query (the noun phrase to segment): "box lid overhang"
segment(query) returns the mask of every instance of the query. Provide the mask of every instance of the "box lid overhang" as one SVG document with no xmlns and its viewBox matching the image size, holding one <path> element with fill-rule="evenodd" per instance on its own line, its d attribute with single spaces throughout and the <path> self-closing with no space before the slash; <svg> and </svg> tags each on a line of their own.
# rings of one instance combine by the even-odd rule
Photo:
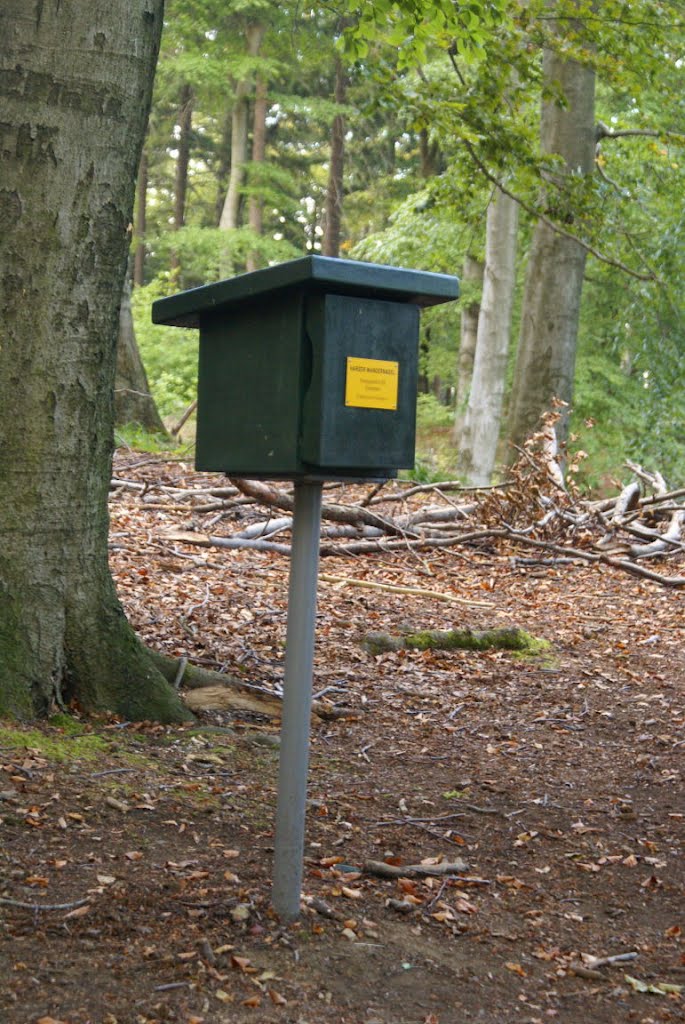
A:
<svg viewBox="0 0 685 1024">
<path fill-rule="evenodd" d="M 233 278 L 189 290 L 154 302 L 152 308 L 152 323 L 197 329 L 204 317 L 211 317 L 276 293 L 299 290 L 308 294 L 334 293 L 406 303 L 427 307 L 459 298 L 459 283 L 457 278 L 450 275 L 321 256 L 308 256 L 265 269 L 239 275 Z"/>
</svg>

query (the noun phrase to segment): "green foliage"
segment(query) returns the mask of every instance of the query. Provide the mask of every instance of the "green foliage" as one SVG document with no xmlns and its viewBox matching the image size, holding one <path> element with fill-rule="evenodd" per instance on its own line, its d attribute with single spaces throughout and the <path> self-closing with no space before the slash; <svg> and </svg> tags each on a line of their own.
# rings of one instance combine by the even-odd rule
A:
<svg viewBox="0 0 685 1024">
<path fill-rule="evenodd" d="M 134 322 L 139 349 L 147 371 L 151 391 L 162 416 L 177 414 L 189 405 L 196 397 L 197 383 L 198 332 L 151 324 L 151 305 L 154 300 L 174 293 L 177 289 L 168 275 L 166 280 L 158 279 L 143 288 L 134 289 L 132 303 Z"/>
<path fill-rule="evenodd" d="M 454 411 L 439 402 L 435 395 L 430 394 L 419 394 L 417 401 L 417 428 L 425 433 L 437 428 L 443 428 L 450 427 L 454 420 Z"/>
<path fill-rule="evenodd" d="M 249 253 L 260 266 L 321 249 L 332 119 L 341 113 L 345 120 L 344 253 L 358 259 L 458 274 L 466 253 L 482 253 L 486 206 L 496 181 L 523 201 L 518 306 L 530 226 L 540 211 L 608 257 L 651 281 L 630 277 L 591 258 L 583 300 L 574 425 L 593 417 L 598 425 L 581 441 L 592 456 L 584 479 L 603 480 L 628 454 L 678 480 L 685 470 L 683 411 L 685 320 L 680 282 L 685 274 L 682 70 L 676 59 L 682 48 L 680 5 L 660 0 L 607 0 L 599 7 L 586 0 L 531 0 L 506 5 L 503 0 L 347 0 L 335 9 L 326 5 L 295 9 L 265 0 L 170 0 L 147 150 L 149 165 L 147 286 L 134 294 L 136 327 L 151 385 L 163 414 L 178 413 L 195 397 L 195 333 L 150 325 L 151 299 L 243 270 Z M 563 175 L 553 158 L 540 158 L 539 131 L 543 46 L 595 68 L 598 77 L 597 114 L 610 131 L 601 141 L 596 175 Z M 266 163 L 248 163 L 242 194 L 243 225 L 250 198 L 260 199 L 265 217 L 262 237 L 243 227 L 229 234 L 215 230 L 230 163 L 230 115 L 239 78 L 253 83 L 258 73 L 268 85 Z M 454 385 L 459 310 L 452 305 L 422 313 L 422 375 Z M 450 413 L 430 395 L 419 400 L 419 474 L 448 474 L 451 461 Z M 185 229 L 172 231 L 179 98 L 188 83 L 193 92 L 190 176 Z M 267 28 L 258 58 L 247 56 L 246 28 L 257 19 Z M 336 52 L 347 68 L 347 99 L 342 107 L 333 101 Z M 568 102 L 553 85 L 543 98 L 564 105 Z M 624 130 L 656 134 L 610 137 Z M 477 298 L 465 290 L 463 304 Z"/>
<path fill-rule="evenodd" d="M 152 433 L 135 423 L 118 427 L 115 431 L 115 442 L 117 446 L 140 451 L 170 454 L 179 450 L 179 444 L 167 435 Z"/>
<path fill-rule="evenodd" d="M 371 45 L 382 35 L 387 44 L 398 47 L 400 55 L 400 66 L 409 66 L 425 61 L 428 51 L 435 46 L 453 46 L 460 55 L 469 60 L 482 59 L 486 53 L 486 44 L 494 29 L 501 24 L 506 5 L 503 0 L 472 0 L 467 4 L 456 5 L 450 0 L 372 0 L 348 0 L 347 9 L 356 19 L 354 26 L 345 36 L 343 44 L 347 53 L 356 59 L 367 57 Z"/>
<path fill-rule="evenodd" d="M 183 269 L 181 288 L 190 288 L 213 282 L 242 271 L 249 253 L 256 253 L 259 260 L 265 265 L 276 263 L 298 256 L 302 253 L 286 240 L 258 234 L 246 227 L 226 231 L 215 228 L 188 226 L 175 231 L 161 234 L 151 241 L 156 260 L 168 265 L 173 252 Z M 162 273 L 160 280 L 162 288 L 166 289 L 170 280 L 169 275 Z M 175 287 L 169 290 L 169 294 L 179 289 L 179 281 L 174 281 Z"/>
</svg>

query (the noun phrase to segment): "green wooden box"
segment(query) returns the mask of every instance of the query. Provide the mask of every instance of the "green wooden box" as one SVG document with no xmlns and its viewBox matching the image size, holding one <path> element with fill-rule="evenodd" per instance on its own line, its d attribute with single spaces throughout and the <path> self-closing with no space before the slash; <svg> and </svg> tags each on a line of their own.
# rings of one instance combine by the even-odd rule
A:
<svg viewBox="0 0 685 1024">
<path fill-rule="evenodd" d="M 196 461 L 197 469 L 260 479 L 358 479 L 394 476 L 397 470 L 414 466 L 419 308 L 458 298 L 458 280 L 450 276 L 317 256 L 311 256 L 178 294 L 153 303 L 152 322 L 200 329 Z"/>
</svg>

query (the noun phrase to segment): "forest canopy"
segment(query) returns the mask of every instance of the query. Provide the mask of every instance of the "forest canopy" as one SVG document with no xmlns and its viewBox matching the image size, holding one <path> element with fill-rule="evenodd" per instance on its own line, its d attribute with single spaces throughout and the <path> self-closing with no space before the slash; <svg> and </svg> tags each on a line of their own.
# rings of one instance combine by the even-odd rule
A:
<svg viewBox="0 0 685 1024">
<path fill-rule="evenodd" d="M 433 441 L 427 472 L 447 471 L 458 463 L 472 371 L 461 319 L 480 304 L 486 279 L 505 243 L 487 240 L 486 227 L 497 197 L 515 207 L 516 224 L 510 227 L 511 285 L 505 302 L 497 292 L 494 302 L 508 311 L 500 330 L 498 357 L 502 409 L 479 413 L 502 423 L 495 467 L 506 461 L 519 394 L 534 388 L 523 350 L 542 341 L 526 339 L 526 320 L 546 317 L 545 308 L 529 311 L 535 281 L 552 308 L 562 309 L 557 283 L 542 281 L 534 260 L 556 264 L 559 276 L 573 257 L 578 279 L 575 325 L 565 329 L 556 396 L 571 403 L 571 440 L 591 455 L 582 472 L 592 484 L 619 472 L 625 457 L 657 467 L 671 481 L 683 478 L 685 421 L 682 405 L 685 318 L 680 284 L 685 260 L 683 209 L 683 4 L 670 2 L 544 3 L 355 2 L 304 7 L 261 0 L 169 0 L 150 122 L 136 195 L 134 311 L 138 340 L 160 410 L 172 418 L 194 399 L 195 340 L 188 334 L 149 326 L 149 304 L 157 297 L 311 252 L 458 274 L 462 279 L 462 304 L 428 314 L 422 329 L 420 419 Z M 584 124 L 575 119 L 581 79 L 586 98 Z M 589 165 L 583 168 L 572 146 L 581 146 Z"/>
</svg>

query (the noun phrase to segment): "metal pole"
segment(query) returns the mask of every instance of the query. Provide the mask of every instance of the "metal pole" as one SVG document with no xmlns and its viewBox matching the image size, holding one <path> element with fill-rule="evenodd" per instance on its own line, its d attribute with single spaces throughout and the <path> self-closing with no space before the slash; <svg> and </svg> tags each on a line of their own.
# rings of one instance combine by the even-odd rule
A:
<svg viewBox="0 0 685 1024">
<path fill-rule="evenodd" d="M 272 899 L 275 910 L 285 922 L 295 921 L 299 916 L 303 869 L 304 840 L 312 685 L 322 489 L 322 484 L 296 482 L 289 592 L 284 686 Z"/>
</svg>

